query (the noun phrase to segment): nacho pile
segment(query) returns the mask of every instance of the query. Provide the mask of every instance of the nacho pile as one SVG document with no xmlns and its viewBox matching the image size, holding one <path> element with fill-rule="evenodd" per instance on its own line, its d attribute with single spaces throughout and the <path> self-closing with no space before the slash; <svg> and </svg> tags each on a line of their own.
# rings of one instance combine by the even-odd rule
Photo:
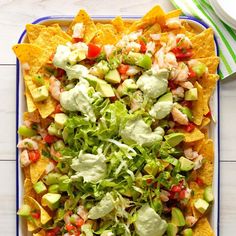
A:
<svg viewBox="0 0 236 236">
<path fill-rule="evenodd" d="M 179 20 L 180 10 L 165 13 L 158 4 L 141 18 L 136 20 L 126 20 L 119 16 L 109 21 L 94 21 L 85 10 L 81 10 L 64 31 L 58 24 L 44 25 L 26 24 L 28 42 L 13 46 L 13 50 L 20 62 L 25 86 L 24 90 L 27 108 L 24 114 L 24 122 L 19 128 L 18 132 L 21 137 L 18 146 L 20 152 L 19 159 L 24 175 L 24 200 L 17 214 L 26 219 L 28 231 L 36 236 L 77 235 L 91 236 L 126 235 L 152 236 L 171 235 L 214 235 L 208 220 L 208 215 L 214 202 L 212 186 L 214 170 L 214 144 L 208 133 L 213 115 L 209 104 L 219 77 L 216 73 L 219 62 L 216 52 L 212 28 L 197 33 L 186 20 Z"/>
</svg>

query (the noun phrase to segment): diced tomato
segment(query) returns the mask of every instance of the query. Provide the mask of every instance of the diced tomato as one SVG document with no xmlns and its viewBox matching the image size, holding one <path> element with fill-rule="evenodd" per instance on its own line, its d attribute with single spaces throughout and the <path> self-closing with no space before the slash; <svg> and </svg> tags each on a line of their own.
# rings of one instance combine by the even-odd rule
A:
<svg viewBox="0 0 236 236">
<path fill-rule="evenodd" d="M 142 40 L 140 40 L 139 43 L 141 47 L 140 48 L 140 52 L 145 53 L 147 49 L 145 42 Z"/>
<path fill-rule="evenodd" d="M 158 182 L 156 182 L 153 184 L 154 188 L 157 188 L 158 186 Z"/>
<path fill-rule="evenodd" d="M 198 177 L 197 177 L 195 181 L 200 187 L 204 185 L 204 183 L 202 179 Z"/>
<path fill-rule="evenodd" d="M 173 80 L 168 80 L 168 86 L 172 91 L 172 89 L 176 89 L 177 87 L 177 86 L 174 82 Z"/>
<path fill-rule="evenodd" d="M 181 190 L 179 193 L 179 199 L 182 200 L 186 197 L 185 196 L 186 190 Z"/>
<path fill-rule="evenodd" d="M 50 230 L 46 232 L 46 236 L 56 236 L 56 233 L 52 230 Z"/>
<path fill-rule="evenodd" d="M 40 217 L 40 212 L 32 212 L 31 215 L 34 219 L 39 219 Z"/>
<path fill-rule="evenodd" d="M 51 144 L 57 141 L 57 137 L 56 137 L 52 135 L 47 134 L 44 138 L 44 141 L 49 144 Z"/>
<path fill-rule="evenodd" d="M 188 75 L 190 79 L 192 78 L 196 78 L 197 74 L 190 68 L 189 67 L 189 71 Z"/>
<path fill-rule="evenodd" d="M 126 74 L 129 68 L 129 65 L 121 64 L 120 65 L 118 68 L 119 73 L 122 75 Z"/>
<path fill-rule="evenodd" d="M 212 114 L 210 110 L 205 116 L 206 117 L 211 118 L 212 116 Z"/>
<path fill-rule="evenodd" d="M 83 42 L 83 38 L 73 38 L 73 43 Z"/>
<path fill-rule="evenodd" d="M 191 49 L 185 49 L 176 48 L 172 49 L 172 51 L 175 55 L 178 60 L 185 60 L 191 58 L 193 54 Z"/>
<path fill-rule="evenodd" d="M 60 104 L 58 104 L 55 109 L 54 112 L 54 113 L 58 113 L 62 112 L 62 108 Z"/>
<path fill-rule="evenodd" d="M 98 46 L 94 44 L 90 43 L 88 45 L 88 52 L 87 56 L 90 60 L 90 58 L 94 58 L 98 57 L 99 53 L 100 55 L 101 50 L 102 49 Z"/>
<path fill-rule="evenodd" d="M 189 122 L 189 124 L 185 126 L 186 133 L 187 132 L 191 132 L 195 129 L 195 125 L 193 123 Z"/>
<path fill-rule="evenodd" d="M 65 227 L 68 232 L 69 232 L 76 229 L 75 226 L 71 225 L 73 224 L 68 223 L 68 225 L 67 223 Z"/>
<path fill-rule="evenodd" d="M 76 222 L 76 226 L 80 227 L 84 224 L 84 220 L 80 218 L 80 220 L 79 218 Z"/>
<path fill-rule="evenodd" d="M 192 107 L 192 102 L 191 101 L 187 101 L 185 100 L 181 102 L 181 105 L 185 107 L 187 107 L 191 109 Z"/>
<path fill-rule="evenodd" d="M 32 151 L 28 151 L 30 161 L 33 163 L 34 163 L 38 161 L 40 157 L 40 152 L 38 150 L 34 150 Z"/>
<path fill-rule="evenodd" d="M 60 78 L 65 75 L 65 70 L 61 69 L 62 68 L 57 68 L 55 72 L 55 76 L 56 78 Z"/>
<path fill-rule="evenodd" d="M 178 185 L 173 185 L 171 189 L 171 192 L 177 193 L 181 191 L 181 187 Z"/>
<path fill-rule="evenodd" d="M 146 182 L 147 184 L 151 184 L 153 180 L 151 179 L 147 179 Z"/>
<path fill-rule="evenodd" d="M 114 103 L 118 98 L 115 96 L 111 97 L 110 96 L 110 101 Z"/>
</svg>

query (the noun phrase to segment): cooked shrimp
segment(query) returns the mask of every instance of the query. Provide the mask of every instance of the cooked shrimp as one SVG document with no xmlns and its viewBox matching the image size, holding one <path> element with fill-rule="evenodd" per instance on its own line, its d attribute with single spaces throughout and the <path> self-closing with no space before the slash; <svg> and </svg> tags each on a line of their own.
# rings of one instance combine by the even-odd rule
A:
<svg viewBox="0 0 236 236">
<path fill-rule="evenodd" d="M 29 158 L 28 151 L 27 150 L 23 150 L 20 155 L 20 161 L 21 167 L 26 167 L 30 165 L 31 163 L 30 159 Z"/>
<path fill-rule="evenodd" d="M 178 87 L 175 89 L 171 90 L 171 91 L 174 96 L 180 97 L 178 98 L 183 98 L 184 96 L 184 89 L 182 87 Z"/>
<path fill-rule="evenodd" d="M 58 80 L 53 76 L 51 76 L 49 81 L 50 83 L 50 85 L 49 90 L 53 98 L 59 101 L 60 99 L 61 88 L 61 84 L 59 80 Z"/>
<path fill-rule="evenodd" d="M 179 85 L 184 88 L 188 89 L 192 89 L 194 87 L 192 83 L 189 81 L 185 81 L 187 82 L 180 82 Z"/>
<path fill-rule="evenodd" d="M 37 150 L 38 148 L 38 143 L 29 138 L 26 138 L 20 141 L 19 142 L 17 146 L 18 148 L 22 149 L 24 148 L 30 150 Z"/>
<path fill-rule="evenodd" d="M 170 69 L 178 66 L 178 63 L 177 63 L 175 55 L 171 52 L 166 53 L 165 55 L 164 51 L 164 48 L 161 48 L 155 55 L 156 61 L 160 68 L 168 68 Z"/>
<path fill-rule="evenodd" d="M 188 119 L 186 114 L 184 114 L 179 110 L 175 107 L 173 107 L 171 113 L 174 120 L 176 122 L 182 125 L 187 125 L 188 123 Z"/>
<path fill-rule="evenodd" d="M 168 35 L 168 39 L 167 43 L 165 47 L 165 52 L 169 52 L 171 50 L 176 47 L 176 37 L 173 33 L 169 33 Z"/>
<path fill-rule="evenodd" d="M 176 39 L 178 48 L 183 48 L 188 49 L 192 47 L 192 44 L 190 40 L 186 35 L 182 34 L 177 34 Z"/>
<path fill-rule="evenodd" d="M 126 75 L 131 76 L 133 76 L 140 72 L 141 69 L 139 67 L 135 66 L 129 66 L 128 71 L 127 69 Z"/>
<path fill-rule="evenodd" d="M 147 43 L 146 48 L 147 48 L 146 53 L 150 53 L 152 56 L 155 52 L 155 43 L 151 41 Z"/>
<path fill-rule="evenodd" d="M 55 165 L 51 160 L 47 166 L 46 166 L 45 170 L 45 174 L 47 174 L 51 172 L 51 171 L 55 169 Z"/>
<path fill-rule="evenodd" d="M 61 156 L 60 152 L 55 151 L 54 147 L 52 145 L 50 148 L 50 154 L 55 157 L 60 158 Z"/>
<path fill-rule="evenodd" d="M 191 227 L 197 222 L 197 218 L 196 218 L 193 216 L 186 216 L 185 221 L 186 221 L 186 225 L 190 227 Z"/>
<path fill-rule="evenodd" d="M 161 189 L 160 196 L 161 201 L 165 202 L 169 201 L 169 199 L 170 193 L 168 191 L 162 190 Z"/>
<path fill-rule="evenodd" d="M 105 44 L 103 48 L 107 58 L 109 58 L 112 54 L 115 48 L 115 47 L 116 46 L 112 45 L 107 44 L 106 46 Z"/>
<path fill-rule="evenodd" d="M 201 167 L 203 163 L 203 156 L 202 155 L 198 155 L 198 156 L 194 161 L 194 170 L 196 170 L 200 168 L 201 168 Z"/>
<path fill-rule="evenodd" d="M 195 151 L 192 150 L 192 148 L 188 148 L 184 150 L 184 153 L 185 157 L 191 160 L 192 160 L 198 157 L 199 154 Z"/>
<path fill-rule="evenodd" d="M 80 205 L 77 209 L 77 213 L 85 222 L 88 218 L 88 211 L 83 207 L 85 206 Z"/>
<path fill-rule="evenodd" d="M 176 29 L 181 28 L 181 21 L 177 18 L 169 18 L 171 19 L 167 19 L 166 24 L 167 27 L 171 29 Z"/>
<path fill-rule="evenodd" d="M 176 73 L 176 77 L 175 80 L 181 82 L 187 81 L 189 75 L 189 71 L 188 67 L 185 63 L 181 62 L 178 65 L 178 66 L 175 72 Z"/>
</svg>

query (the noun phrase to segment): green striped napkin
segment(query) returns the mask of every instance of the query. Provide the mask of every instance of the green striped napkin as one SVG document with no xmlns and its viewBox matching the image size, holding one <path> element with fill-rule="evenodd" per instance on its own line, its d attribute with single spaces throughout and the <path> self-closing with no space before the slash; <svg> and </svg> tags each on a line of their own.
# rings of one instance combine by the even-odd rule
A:
<svg viewBox="0 0 236 236">
<path fill-rule="evenodd" d="M 170 0 L 176 8 L 180 8 L 184 14 L 188 15 L 192 15 L 197 18 L 201 19 L 214 29 L 219 45 L 219 55 L 221 60 L 220 65 L 220 76 L 222 79 L 228 75 L 236 71 L 236 31 L 234 30 L 226 24 L 217 16 L 212 7 L 207 0 Z"/>
</svg>

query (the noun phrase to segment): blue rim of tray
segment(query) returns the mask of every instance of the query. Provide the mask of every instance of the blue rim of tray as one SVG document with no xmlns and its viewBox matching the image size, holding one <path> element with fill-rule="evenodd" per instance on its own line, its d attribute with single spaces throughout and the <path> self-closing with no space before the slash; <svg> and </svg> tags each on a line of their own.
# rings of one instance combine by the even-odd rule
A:
<svg viewBox="0 0 236 236">
<path fill-rule="evenodd" d="M 217 196 L 218 200 L 217 209 L 217 236 L 221 235 L 220 234 L 220 207 L 220 124 L 220 80 L 217 83 L 217 103 L 218 101 L 217 111 L 218 117 L 217 115 L 218 131 L 217 135 L 218 145 L 218 177 Z M 19 125 L 19 92 L 20 70 L 20 64 L 18 59 L 16 59 L 16 146 L 20 137 L 17 132 Z M 66 16 L 60 15 L 56 16 L 49 16 L 41 17 L 32 22 L 32 24 L 38 24 L 42 23 L 46 21 L 61 20 L 61 21 L 66 20 L 72 20 L 75 16 Z M 19 208 L 19 167 L 18 154 L 18 150 L 16 147 L 16 210 L 20 209 Z M 211 27 L 203 21 L 190 15 L 186 15 L 184 16 L 180 16 L 180 19 L 184 19 L 192 21 L 198 23 L 206 28 Z M 110 20 L 116 16 L 108 15 L 106 16 L 92 16 L 93 19 L 97 20 L 101 19 L 105 19 Z M 16 235 L 19 236 L 19 217 L 16 213 Z M 22 43 L 22 41 L 27 33 L 25 29 L 19 37 L 18 43 Z M 217 40 L 214 35 L 214 38 L 216 49 L 217 56 L 219 56 L 219 45 Z M 121 16 L 125 19 L 137 19 L 142 18 L 139 16 Z M 217 71 L 219 72 L 219 67 Z"/>
</svg>

